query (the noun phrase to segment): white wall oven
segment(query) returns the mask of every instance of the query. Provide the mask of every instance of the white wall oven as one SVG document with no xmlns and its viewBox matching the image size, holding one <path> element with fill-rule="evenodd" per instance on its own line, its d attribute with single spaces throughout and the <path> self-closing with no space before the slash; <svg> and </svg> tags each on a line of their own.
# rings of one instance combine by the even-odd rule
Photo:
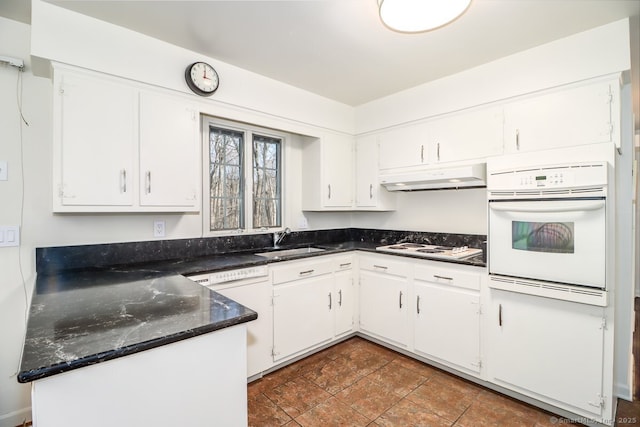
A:
<svg viewBox="0 0 640 427">
<path fill-rule="evenodd" d="M 549 296 L 561 293 L 567 294 L 565 299 L 606 305 L 607 211 L 606 204 L 608 167 L 606 162 L 592 162 L 538 167 L 521 168 L 513 170 L 490 171 L 488 175 L 489 217 L 489 261 L 490 287 Z"/>
</svg>

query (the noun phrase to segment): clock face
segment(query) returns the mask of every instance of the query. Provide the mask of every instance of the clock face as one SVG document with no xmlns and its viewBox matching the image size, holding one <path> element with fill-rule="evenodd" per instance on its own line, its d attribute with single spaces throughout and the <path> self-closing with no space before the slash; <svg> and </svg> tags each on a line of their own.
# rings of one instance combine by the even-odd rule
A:
<svg viewBox="0 0 640 427">
<path fill-rule="evenodd" d="M 206 63 L 202 62 L 196 62 L 187 67 L 185 73 L 185 77 L 187 84 L 192 91 L 197 94 L 203 96 L 209 96 L 215 92 L 219 85 L 219 78 L 213 67 Z"/>
</svg>

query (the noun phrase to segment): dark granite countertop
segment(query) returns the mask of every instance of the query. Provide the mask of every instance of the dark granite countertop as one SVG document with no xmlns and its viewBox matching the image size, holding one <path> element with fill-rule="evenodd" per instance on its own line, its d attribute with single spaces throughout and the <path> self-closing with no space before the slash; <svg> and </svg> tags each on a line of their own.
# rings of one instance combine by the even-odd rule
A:
<svg viewBox="0 0 640 427">
<path fill-rule="evenodd" d="M 320 252 L 268 259 L 254 254 L 268 250 L 271 234 L 232 238 L 187 239 L 178 241 L 157 241 L 46 248 L 36 249 L 37 280 L 31 304 L 18 382 L 27 382 L 135 353 L 256 319 L 257 313 L 184 277 L 201 273 L 242 268 L 297 259 L 355 251 L 376 252 L 376 246 L 405 241 L 476 246 L 487 236 L 390 231 L 386 230 L 339 229 L 292 234 L 287 248 L 313 246 L 327 249 Z M 435 260 L 440 262 L 485 267 L 482 255 L 462 260 Z M 407 255 L 385 255 L 411 257 Z"/>
<path fill-rule="evenodd" d="M 27 382 L 146 350 L 256 319 L 257 313 L 180 275 L 146 270 L 113 270 L 109 271 L 76 272 L 38 277 L 38 284 L 32 300 L 18 382 Z"/>
</svg>

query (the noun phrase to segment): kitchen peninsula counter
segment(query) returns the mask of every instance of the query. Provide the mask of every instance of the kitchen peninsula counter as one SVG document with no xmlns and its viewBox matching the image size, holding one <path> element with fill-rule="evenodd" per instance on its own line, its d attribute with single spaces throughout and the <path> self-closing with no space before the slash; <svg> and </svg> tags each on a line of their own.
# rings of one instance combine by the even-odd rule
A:
<svg viewBox="0 0 640 427">
<path fill-rule="evenodd" d="M 30 310 L 21 366 L 18 376 L 18 382 L 28 382 L 147 350 L 257 319 L 255 312 L 178 274 L 169 274 L 151 270 L 113 269 L 101 271 L 62 272 L 58 274 L 38 276 Z"/>
</svg>

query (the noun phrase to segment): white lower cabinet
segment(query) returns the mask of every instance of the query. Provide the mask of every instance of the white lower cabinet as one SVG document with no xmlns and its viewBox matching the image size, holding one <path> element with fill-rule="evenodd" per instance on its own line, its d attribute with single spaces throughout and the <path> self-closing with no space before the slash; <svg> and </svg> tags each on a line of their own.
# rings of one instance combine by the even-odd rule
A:
<svg viewBox="0 0 640 427">
<path fill-rule="evenodd" d="M 407 262 L 395 260 L 399 257 L 366 254 L 361 256 L 360 263 L 359 325 L 361 331 L 394 345 L 401 347 L 407 347 L 409 334 L 408 310 L 409 296 L 408 292 L 409 287 L 408 271 L 411 265 Z"/>
<path fill-rule="evenodd" d="M 492 289 L 488 313 L 487 367 L 490 381 L 518 392 L 585 416 L 598 417 L 611 408 L 605 408 L 605 398 L 611 400 L 611 396 L 603 396 L 603 366 L 605 315 L 602 307 Z"/>
<path fill-rule="evenodd" d="M 434 265 L 438 263 L 427 262 L 414 265 L 414 293 L 415 303 L 413 307 L 414 317 L 413 335 L 415 352 L 438 362 L 474 375 L 479 374 L 481 365 L 480 350 L 480 274 L 474 273 L 462 272 L 452 268 L 442 268 Z"/>
<path fill-rule="evenodd" d="M 258 313 L 258 319 L 247 323 L 247 377 L 252 377 L 268 369 L 273 365 L 271 357 L 272 339 L 272 316 L 270 303 L 271 291 L 271 283 L 267 281 L 259 281 L 261 282 L 237 286 L 231 286 L 223 289 L 213 286 L 211 289 L 249 308 Z"/>
<path fill-rule="evenodd" d="M 353 274 L 353 254 L 348 256 L 337 258 L 335 265 L 333 301 L 332 307 L 334 311 L 335 336 L 337 337 L 349 334 L 354 331 L 354 316 L 356 296 Z"/>
<path fill-rule="evenodd" d="M 354 258 L 350 255 L 339 257 L 318 257 L 311 260 L 292 261 L 283 263 L 273 268 L 273 362 L 280 362 L 304 353 L 327 343 L 338 337 L 343 336 L 353 331 L 354 325 L 353 317 L 355 296 L 352 265 Z"/>
</svg>

